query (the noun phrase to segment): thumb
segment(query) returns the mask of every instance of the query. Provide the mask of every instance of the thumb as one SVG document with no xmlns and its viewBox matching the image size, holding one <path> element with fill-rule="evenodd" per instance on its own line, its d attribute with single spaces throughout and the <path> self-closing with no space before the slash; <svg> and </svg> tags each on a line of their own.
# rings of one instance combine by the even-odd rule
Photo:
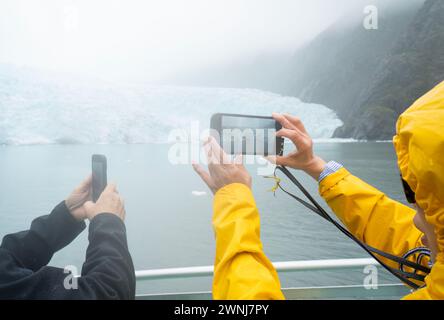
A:
<svg viewBox="0 0 444 320">
<path fill-rule="evenodd" d="M 238 165 L 242 165 L 243 163 L 243 155 L 241 154 L 239 154 L 235 156 L 234 160 L 234 164 Z"/>
<path fill-rule="evenodd" d="M 95 205 L 92 201 L 88 201 L 84 203 L 84 207 L 86 212 L 90 212 L 94 206 Z"/>
<path fill-rule="evenodd" d="M 291 162 L 289 158 L 286 156 L 268 156 L 264 158 L 269 161 L 271 163 L 278 166 L 280 165 L 283 166 L 290 166 Z"/>
<path fill-rule="evenodd" d="M 277 161 L 276 156 L 271 155 L 269 156 L 265 156 L 264 159 L 273 164 L 278 164 L 276 163 Z"/>
</svg>

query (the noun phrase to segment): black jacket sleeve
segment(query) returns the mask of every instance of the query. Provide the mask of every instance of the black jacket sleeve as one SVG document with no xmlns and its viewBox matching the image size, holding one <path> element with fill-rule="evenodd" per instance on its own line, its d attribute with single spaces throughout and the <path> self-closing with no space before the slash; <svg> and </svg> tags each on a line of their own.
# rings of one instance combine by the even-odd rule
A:
<svg viewBox="0 0 444 320">
<path fill-rule="evenodd" d="M 54 253 L 61 249 L 70 243 L 85 229 L 85 222 L 79 222 L 71 215 L 64 201 L 56 206 L 50 214 L 35 219 L 31 224 L 30 230 L 19 232 L 14 234 L 6 235 L 3 239 L 0 250 L 4 250 L 14 257 L 18 265 L 22 268 L 28 269 L 35 271 L 48 264 Z"/>
<path fill-rule="evenodd" d="M 66 210 L 57 211 L 59 205 L 50 215 L 34 220 L 30 230 L 6 236 L 0 248 L 0 299 L 133 299 L 135 295 L 135 273 L 131 257 L 128 250 L 124 223 L 116 215 L 105 213 L 96 216 L 91 222 L 89 228 L 89 243 L 81 277 L 75 278 L 63 269 L 45 266 L 54 252 L 69 243 L 84 227 L 73 219 L 67 224 Z M 35 257 L 30 260 L 28 253 Z"/>
</svg>

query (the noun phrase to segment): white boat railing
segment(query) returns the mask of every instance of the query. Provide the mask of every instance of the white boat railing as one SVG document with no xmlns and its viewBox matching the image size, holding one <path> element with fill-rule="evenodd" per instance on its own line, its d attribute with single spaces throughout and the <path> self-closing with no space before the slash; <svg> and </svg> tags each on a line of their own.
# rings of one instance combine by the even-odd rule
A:
<svg viewBox="0 0 444 320">
<path fill-rule="evenodd" d="M 372 258 L 360 258 L 356 259 L 340 259 L 318 260 L 293 261 L 279 262 L 272 263 L 278 272 L 288 272 L 304 271 L 325 270 L 346 269 L 364 267 L 370 265 L 380 265 L 377 261 Z M 171 268 L 144 270 L 136 271 L 136 279 L 140 281 L 143 280 L 153 280 L 162 279 L 181 278 L 204 277 L 213 276 L 213 266 L 197 266 L 195 267 Z"/>
<path fill-rule="evenodd" d="M 284 288 L 282 290 L 287 299 L 394 299 L 398 299 L 410 292 L 407 287 L 400 283 L 394 283 L 392 284 L 381 284 L 376 288 L 379 290 L 371 290 L 363 285 L 322 286 L 314 287 Z M 362 258 L 358 259 L 337 259 L 296 261 L 278 262 L 272 263 L 279 273 L 288 272 L 319 271 L 345 270 L 361 268 L 371 265 L 380 266 L 378 262 L 372 258 Z M 137 281 L 144 281 L 165 279 L 204 277 L 209 277 L 213 275 L 213 266 L 195 266 L 197 267 L 170 268 L 136 271 L 136 277 Z M 207 291 L 205 292 L 178 292 L 146 294 L 138 294 L 136 299 L 152 299 L 156 300 L 167 299 L 178 299 L 182 300 L 195 299 L 211 299 L 211 292 Z"/>
</svg>

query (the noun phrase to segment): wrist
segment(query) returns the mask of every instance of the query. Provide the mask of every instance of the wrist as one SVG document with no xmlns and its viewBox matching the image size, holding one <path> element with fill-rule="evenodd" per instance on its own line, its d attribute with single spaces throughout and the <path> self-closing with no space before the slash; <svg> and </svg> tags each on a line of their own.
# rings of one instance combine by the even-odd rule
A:
<svg viewBox="0 0 444 320">
<path fill-rule="evenodd" d="M 98 211 L 95 211 L 86 216 L 89 221 L 95 220 L 94 219 L 97 217 L 105 214 L 106 215 L 113 215 L 120 219 L 120 220 L 124 221 L 124 219 L 122 215 L 112 210 L 102 210 Z"/>
<path fill-rule="evenodd" d="M 62 226 L 71 225 L 75 225 L 80 226 L 80 228 L 85 225 L 84 221 L 83 220 L 79 220 L 74 216 L 66 205 L 66 201 L 61 201 L 51 212 L 50 216 L 58 216 L 54 218 L 58 221 L 56 224 Z"/>
<path fill-rule="evenodd" d="M 304 171 L 314 179 L 318 182 L 319 177 L 323 171 L 326 165 L 326 162 L 321 158 L 317 156 L 315 156 L 310 162 L 304 170 Z"/>
<path fill-rule="evenodd" d="M 86 218 L 87 219 L 90 221 L 91 221 L 97 216 L 101 214 L 103 212 L 95 211 L 93 212 L 91 212 L 87 213 Z"/>
<path fill-rule="evenodd" d="M 69 214 L 78 222 L 81 222 L 85 220 L 84 212 L 82 210 L 81 206 L 74 206 L 67 200 L 65 200 L 65 205 L 68 210 Z"/>
<path fill-rule="evenodd" d="M 76 214 L 70 211 L 70 213 L 74 219 L 78 222 L 81 222 L 85 220 L 85 217 L 76 215 Z"/>
</svg>

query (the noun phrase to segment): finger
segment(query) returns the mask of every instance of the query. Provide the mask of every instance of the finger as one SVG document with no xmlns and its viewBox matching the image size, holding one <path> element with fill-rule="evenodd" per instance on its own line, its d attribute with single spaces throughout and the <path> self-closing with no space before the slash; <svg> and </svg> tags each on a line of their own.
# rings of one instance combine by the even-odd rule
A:
<svg viewBox="0 0 444 320">
<path fill-rule="evenodd" d="M 211 156 L 211 150 L 210 139 L 208 136 L 208 140 L 204 142 L 203 146 L 204 148 L 205 153 L 207 160 L 207 164 L 210 160 Z"/>
<path fill-rule="evenodd" d="M 284 137 L 290 139 L 297 147 L 301 147 L 304 141 L 304 135 L 298 130 L 292 130 L 284 128 L 276 132 L 276 136 L 280 137 Z"/>
<path fill-rule="evenodd" d="M 290 129 L 297 129 L 290 121 L 281 114 L 277 113 L 272 113 L 272 117 L 281 124 L 283 128 Z"/>
<path fill-rule="evenodd" d="M 207 156 L 208 158 L 211 148 L 211 136 L 207 136 L 207 137 L 203 139 L 203 146 Z"/>
<path fill-rule="evenodd" d="M 117 192 L 117 187 L 115 183 L 109 183 L 104 190 L 103 193 Z"/>
<path fill-rule="evenodd" d="M 207 135 L 207 137 L 203 139 L 203 144 L 205 145 L 209 143 L 211 138 L 210 134 L 208 137 Z"/>
<path fill-rule="evenodd" d="M 125 220 L 126 213 L 125 206 L 125 200 L 121 195 L 120 197 L 120 201 L 122 209 L 121 214 L 122 212 L 122 220 Z"/>
<path fill-rule="evenodd" d="M 86 192 L 84 191 L 88 191 L 90 189 L 92 181 L 92 175 L 90 175 L 82 181 L 78 186 L 76 189 L 76 190 Z"/>
<path fill-rule="evenodd" d="M 276 164 L 276 156 L 265 156 L 264 159 L 265 159 L 271 163 L 274 164 Z"/>
<path fill-rule="evenodd" d="M 210 137 L 210 143 L 209 141 L 210 151 L 210 156 L 209 163 L 218 164 L 228 164 L 232 163 L 231 159 L 230 158 L 220 146 L 218 142 L 216 141 L 214 137 Z"/>
<path fill-rule="evenodd" d="M 299 117 L 293 116 L 289 114 L 283 114 L 283 115 L 291 124 L 297 128 L 303 133 L 308 134 L 303 123 Z"/>
<path fill-rule="evenodd" d="M 210 163 L 221 163 L 220 157 L 218 156 L 220 153 L 218 149 L 220 148 L 219 145 L 215 139 L 211 136 L 209 136 L 207 140 L 204 144 L 204 148 L 207 158 L 207 162 Z"/>
<path fill-rule="evenodd" d="M 243 155 L 241 154 L 237 154 L 239 155 L 236 155 L 233 162 L 235 163 L 233 164 L 239 165 L 243 165 Z"/>
<path fill-rule="evenodd" d="M 273 162 L 272 163 L 276 164 L 274 165 L 283 166 L 290 166 L 291 162 L 291 159 L 289 157 L 285 156 L 274 156 Z"/>
<path fill-rule="evenodd" d="M 209 173 L 204 170 L 201 166 L 197 164 L 193 164 L 193 168 L 195 171 L 209 187 L 212 185 L 212 179 Z"/>
<path fill-rule="evenodd" d="M 86 182 L 83 190 L 82 190 L 86 195 L 86 199 L 88 200 L 92 200 L 92 175 L 89 175 L 87 179 L 84 181 Z"/>
<path fill-rule="evenodd" d="M 285 166 L 288 165 L 289 162 L 288 157 L 284 156 L 268 156 L 264 158 L 269 161 L 271 163 L 275 165 L 281 165 Z"/>
</svg>

